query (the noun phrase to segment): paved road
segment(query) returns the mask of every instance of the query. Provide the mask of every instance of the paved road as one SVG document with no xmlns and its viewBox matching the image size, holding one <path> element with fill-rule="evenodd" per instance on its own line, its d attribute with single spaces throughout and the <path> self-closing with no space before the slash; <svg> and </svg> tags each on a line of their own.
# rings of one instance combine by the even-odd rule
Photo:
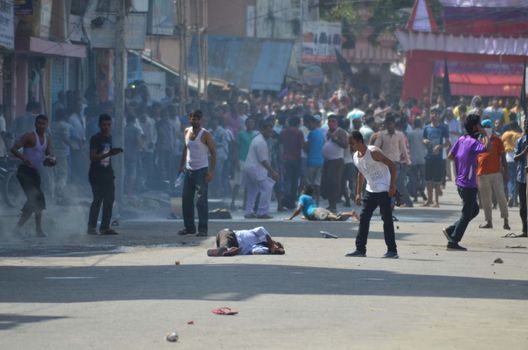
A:
<svg viewBox="0 0 528 350">
<path fill-rule="evenodd" d="M 367 258 L 344 258 L 343 254 L 353 249 L 356 223 L 285 222 L 279 219 L 263 222 L 237 219 L 211 222 L 211 232 L 224 227 L 239 228 L 263 225 L 286 246 L 287 254 L 283 256 L 241 256 L 230 258 L 208 258 L 204 250 L 214 244 L 214 238 L 178 237 L 174 234 L 181 225 L 180 221 L 157 219 L 122 222 L 119 237 L 89 237 L 84 235 L 84 213 L 63 211 L 60 220 L 47 218 L 48 238 L 41 240 L 33 238 L 13 239 L 4 233 L 0 254 L 0 349 L 327 349 L 528 349 L 528 248 L 528 239 L 505 239 L 503 230 L 478 230 L 481 217 L 472 223 L 463 244 L 471 250 L 465 253 L 446 251 L 441 228 L 456 218 L 459 208 L 453 188 L 448 187 L 441 209 L 403 209 L 398 211 L 397 234 L 400 260 L 379 259 L 385 250 L 379 217 L 372 222 Z M 216 316 L 210 310 L 227 305 L 240 311 L 237 316 Z M 177 331 L 180 337 L 175 345 L 163 339 L 168 331 Z M 339 239 L 322 239 L 320 229 L 340 235 Z M 516 211 L 511 210 L 513 230 L 520 229 Z M 7 216 L 2 216 L 2 228 L 12 224 Z M 495 258 L 502 258 L 504 264 L 494 264 Z"/>
</svg>

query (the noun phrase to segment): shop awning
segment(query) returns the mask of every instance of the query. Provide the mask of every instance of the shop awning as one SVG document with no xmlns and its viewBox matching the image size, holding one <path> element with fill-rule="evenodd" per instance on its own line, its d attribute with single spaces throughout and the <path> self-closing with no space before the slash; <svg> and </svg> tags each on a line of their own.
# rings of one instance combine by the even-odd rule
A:
<svg viewBox="0 0 528 350">
<path fill-rule="evenodd" d="M 45 55 L 61 56 L 66 57 L 86 58 L 86 46 L 61 42 L 57 42 L 34 37 L 17 37 L 15 41 L 15 52 L 28 52 Z"/>
<path fill-rule="evenodd" d="M 143 53 L 133 50 L 129 50 L 130 53 L 137 55 L 143 60 L 148 63 L 160 69 L 161 70 L 178 77 L 180 76 L 179 72 L 177 69 L 162 62 L 154 59 Z M 198 89 L 198 79 L 197 75 L 193 73 L 189 73 L 188 78 L 189 87 L 194 89 Z M 220 79 L 208 78 L 208 84 L 221 87 L 225 87 L 229 84 L 228 82 Z M 202 90 L 205 85 L 202 77 Z"/>
</svg>

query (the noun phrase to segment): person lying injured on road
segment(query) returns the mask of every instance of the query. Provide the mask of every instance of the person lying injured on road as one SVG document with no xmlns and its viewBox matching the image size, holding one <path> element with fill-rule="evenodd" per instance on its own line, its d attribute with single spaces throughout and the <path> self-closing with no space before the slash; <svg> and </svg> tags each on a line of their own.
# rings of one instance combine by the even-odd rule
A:
<svg viewBox="0 0 528 350">
<path fill-rule="evenodd" d="M 307 220 L 318 221 L 345 221 L 352 217 L 354 221 L 358 222 L 359 218 L 354 209 L 349 212 L 339 213 L 334 213 L 327 209 L 316 206 L 316 202 L 313 198 L 314 189 L 312 185 L 308 185 L 304 187 L 303 194 L 299 197 L 298 202 L 298 206 L 297 208 L 288 220 L 291 220 L 297 216 L 302 212 L 304 216 Z"/>
<path fill-rule="evenodd" d="M 272 254 L 281 255 L 285 254 L 284 246 L 279 242 L 273 240 L 270 235 L 264 227 L 258 227 L 248 230 L 238 230 L 224 229 L 218 232 L 216 238 L 216 244 L 217 248 L 207 250 L 207 256 L 215 256 L 253 255 Z"/>
</svg>

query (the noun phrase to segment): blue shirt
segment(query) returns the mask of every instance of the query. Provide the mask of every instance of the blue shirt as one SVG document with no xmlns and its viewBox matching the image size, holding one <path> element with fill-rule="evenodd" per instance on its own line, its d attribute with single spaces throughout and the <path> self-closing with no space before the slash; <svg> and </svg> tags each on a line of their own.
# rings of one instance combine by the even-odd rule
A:
<svg viewBox="0 0 528 350">
<path fill-rule="evenodd" d="M 426 159 L 443 159 L 443 153 L 442 149 L 437 153 L 433 155 L 433 148 L 438 145 L 442 145 L 446 142 L 449 142 L 449 133 L 446 125 L 441 124 L 434 128 L 432 125 L 427 125 L 424 129 L 423 134 L 423 138 L 432 141 L 427 145 L 427 150 Z"/>
<path fill-rule="evenodd" d="M 312 216 L 316 207 L 316 204 L 314 200 L 311 196 L 304 194 L 299 197 L 299 198 L 298 202 L 302 209 L 303 215 L 308 218 Z"/>
<path fill-rule="evenodd" d="M 526 157 L 521 157 L 521 159 L 516 162 L 517 164 L 516 173 L 517 171 L 517 177 L 516 175 L 517 182 L 525 184 L 526 182 L 526 169 L 525 171 L 526 164 Z M 524 148 L 528 146 L 528 137 L 524 134 L 517 142 L 517 144 L 515 152 L 516 155 L 520 153 L 524 150 Z"/>
<path fill-rule="evenodd" d="M 310 167 L 322 167 L 324 163 L 323 152 L 322 152 L 325 141 L 325 137 L 324 132 L 321 128 L 316 128 L 318 129 L 311 130 L 308 135 L 308 139 L 307 141 L 309 146 L 307 154 L 307 165 Z"/>
</svg>

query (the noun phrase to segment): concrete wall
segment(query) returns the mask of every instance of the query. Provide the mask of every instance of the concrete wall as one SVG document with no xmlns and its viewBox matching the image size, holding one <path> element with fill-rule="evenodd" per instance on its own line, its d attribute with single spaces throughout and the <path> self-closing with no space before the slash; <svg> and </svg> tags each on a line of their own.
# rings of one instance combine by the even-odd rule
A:
<svg viewBox="0 0 528 350">
<path fill-rule="evenodd" d="M 236 1 L 230 0 L 208 0 L 209 34 L 214 35 L 239 36 L 246 36 L 247 8 L 248 5 L 255 5 L 255 0 L 240 0 Z"/>
</svg>

